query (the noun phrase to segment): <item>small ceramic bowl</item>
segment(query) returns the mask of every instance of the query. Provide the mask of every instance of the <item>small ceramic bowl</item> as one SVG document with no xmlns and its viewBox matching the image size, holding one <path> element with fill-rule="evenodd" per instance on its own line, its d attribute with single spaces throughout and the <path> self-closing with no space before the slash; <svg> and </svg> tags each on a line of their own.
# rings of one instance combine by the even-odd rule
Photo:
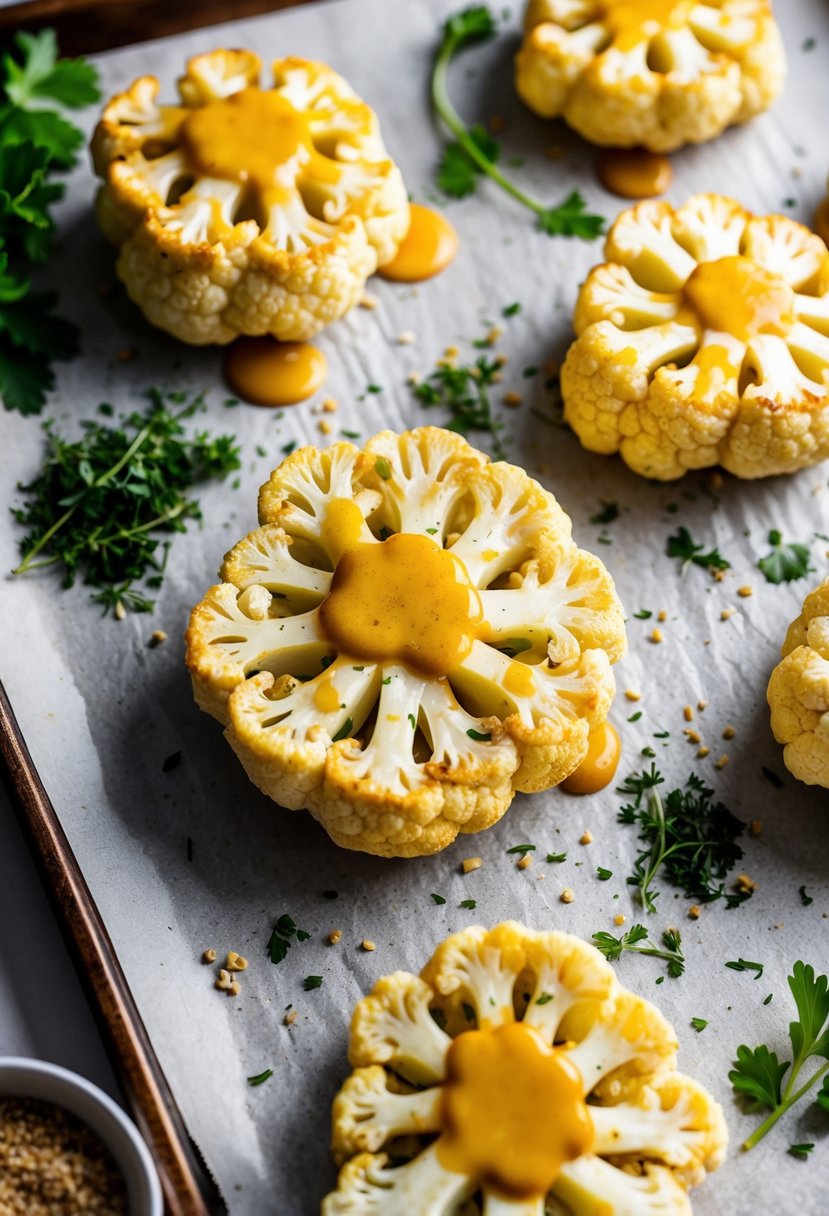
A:
<svg viewBox="0 0 829 1216">
<path fill-rule="evenodd" d="M 0 1097 L 9 1096 L 37 1099 L 58 1105 L 76 1116 L 97 1134 L 110 1153 L 123 1174 L 127 1190 L 129 1216 L 163 1216 L 163 1203 L 160 1183 L 149 1152 L 135 1126 L 118 1105 L 101 1090 L 80 1076 L 55 1064 L 33 1059 L 0 1056 Z"/>
</svg>

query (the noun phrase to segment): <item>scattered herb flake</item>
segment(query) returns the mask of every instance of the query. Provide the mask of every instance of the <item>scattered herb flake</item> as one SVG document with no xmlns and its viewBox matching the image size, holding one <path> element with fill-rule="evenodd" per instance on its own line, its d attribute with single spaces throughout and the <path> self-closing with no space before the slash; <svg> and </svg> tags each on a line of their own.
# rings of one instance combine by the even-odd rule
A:
<svg viewBox="0 0 829 1216">
<path fill-rule="evenodd" d="M 500 361 L 481 354 L 474 363 L 455 366 L 440 365 L 424 380 L 412 386 L 412 392 L 425 408 L 439 406 L 449 411 L 448 429 L 466 436 L 471 431 L 480 431 L 491 434 L 493 453 L 497 460 L 505 460 L 506 452 L 501 436 L 504 423 L 493 414 L 489 390 L 497 381 L 501 366 Z"/>
<path fill-rule="evenodd" d="M 459 906 L 467 910 L 474 910 L 477 906 L 477 901 L 473 899 L 465 899 L 461 901 Z"/>
<path fill-rule="evenodd" d="M 709 1024 L 708 1020 L 698 1017 L 692 1017 L 690 1023 L 692 1027 L 697 1033 L 701 1033 Z"/>
<path fill-rule="evenodd" d="M 248 1084 L 254 1087 L 261 1085 L 273 1076 L 273 1069 L 268 1068 L 259 1074 L 247 1077 Z"/>
<path fill-rule="evenodd" d="M 299 929 L 291 916 L 286 913 L 279 917 L 274 926 L 266 948 L 266 952 L 272 963 L 277 964 L 284 960 L 294 940 L 301 942 L 308 940 L 310 936 L 306 931 Z"/>
<path fill-rule="evenodd" d="M 380 477 L 384 480 L 388 480 L 391 476 L 392 471 L 391 466 L 387 458 L 381 456 L 376 458 L 375 463 L 375 470 Z"/>
<path fill-rule="evenodd" d="M 506 851 L 508 855 L 513 854 L 525 855 L 530 852 L 534 852 L 536 849 L 536 845 L 532 844 L 520 844 L 507 849 Z"/>
<path fill-rule="evenodd" d="M 650 619 L 653 615 L 652 611 L 643 609 L 634 614 L 635 619 L 645 620 Z"/>
<path fill-rule="evenodd" d="M 775 529 L 768 533 L 768 542 L 773 547 L 770 553 L 758 561 L 757 565 L 769 583 L 777 585 L 782 583 L 800 580 L 814 570 L 810 565 L 810 550 L 808 545 L 795 543 L 784 544 L 781 533 Z"/>
<path fill-rule="evenodd" d="M 790 1145 L 788 1151 L 789 1155 L 801 1160 L 807 1160 L 812 1151 L 814 1150 L 815 1144 L 811 1142 Z"/>
<path fill-rule="evenodd" d="M 480 732 L 473 728 L 469 728 L 466 733 L 469 737 L 475 741 L 486 742 L 491 740 L 491 733 L 485 732 Z"/>
<path fill-rule="evenodd" d="M 518 315 L 522 310 L 522 305 L 518 302 L 514 302 L 502 309 L 502 317 L 509 318 Z"/>
<path fill-rule="evenodd" d="M 318 975 L 308 975 L 303 982 L 303 987 L 305 991 L 310 991 L 321 987 L 323 981 L 323 977 Z"/>
<path fill-rule="evenodd" d="M 725 966 L 730 969 L 740 972 L 751 971 L 755 972 L 754 979 L 758 980 L 762 977 L 764 970 L 764 965 L 759 963 L 746 960 L 739 958 L 739 959 L 725 962 Z"/>
<path fill-rule="evenodd" d="M 613 876 L 613 872 L 610 870 L 600 866 L 596 871 L 597 876 L 600 881 L 607 881 Z"/>
<path fill-rule="evenodd" d="M 672 978 L 677 978 L 684 973 L 685 963 L 681 948 L 681 938 L 678 930 L 666 930 L 662 937 L 662 949 L 654 945 L 648 940 L 648 930 L 641 924 L 635 924 L 630 930 L 618 938 L 605 931 L 594 933 L 592 939 L 597 948 L 612 962 L 617 961 L 625 950 L 654 957 L 664 960 L 667 964 L 668 975 Z"/>
<path fill-rule="evenodd" d="M 613 522 L 619 518 L 620 510 L 618 503 L 601 500 L 602 505 L 600 510 L 589 518 L 589 523 L 600 525 L 605 525 Z"/>
<path fill-rule="evenodd" d="M 445 897 L 435 893 L 431 893 L 431 898 L 435 905 L 444 905 L 446 901 Z"/>
<path fill-rule="evenodd" d="M 723 558 L 717 549 L 713 549 L 705 554 L 703 544 L 696 544 L 687 528 L 681 526 L 676 533 L 668 537 L 666 552 L 669 557 L 678 558 L 682 563 L 682 572 L 686 570 L 689 564 L 694 564 L 704 568 L 713 569 L 722 571 L 730 568 L 730 562 Z"/>
<path fill-rule="evenodd" d="M 546 861 L 551 864 L 564 862 L 567 858 L 567 852 L 561 852 L 559 853 L 548 853 L 546 856 Z"/>
<path fill-rule="evenodd" d="M 801 885 L 798 889 L 802 905 L 806 907 L 813 903 L 813 898 L 808 895 L 805 885 Z"/>
<path fill-rule="evenodd" d="M 546 992 L 542 992 L 535 1002 L 536 1005 L 543 1006 L 549 1003 L 553 1000 L 553 994 Z"/>
<path fill-rule="evenodd" d="M 349 737 L 353 728 L 353 720 L 349 715 L 345 720 L 340 728 L 332 738 L 332 742 L 336 742 Z"/>
</svg>

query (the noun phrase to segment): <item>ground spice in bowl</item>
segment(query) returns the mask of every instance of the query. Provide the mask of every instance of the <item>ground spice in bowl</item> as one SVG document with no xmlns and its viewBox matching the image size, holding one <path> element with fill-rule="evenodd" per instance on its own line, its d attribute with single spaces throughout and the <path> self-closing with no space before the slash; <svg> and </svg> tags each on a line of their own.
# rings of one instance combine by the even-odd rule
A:
<svg viewBox="0 0 829 1216">
<path fill-rule="evenodd" d="M 120 1170 L 99 1136 L 75 1116 L 53 1103 L 37 1099 L 0 1096 L 0 1216 L 127 1216 L 128 1208 L 126 1186 Z"/>
</svg>

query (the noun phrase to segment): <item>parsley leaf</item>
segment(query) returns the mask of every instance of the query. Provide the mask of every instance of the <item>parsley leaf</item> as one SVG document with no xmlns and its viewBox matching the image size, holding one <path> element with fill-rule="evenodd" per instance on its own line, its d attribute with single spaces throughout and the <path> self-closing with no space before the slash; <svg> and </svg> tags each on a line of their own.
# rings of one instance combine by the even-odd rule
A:
<svg viewBox="0 0 829 1216">
<path fill-rule="evenodd" d="M 743 1144 L 745 1151 L 753 1148 L 791 1107 L 822 1081 L 816 1100 L 820 1108 L 829 1111 L 829 976 L 816 974 L 812 966 L 799 960 L 794 964 L 788 983 L 797 1011 L 797 1020 L 790 1023 L 789 1034 L 792 1050 L 792 1060 L 782 1060 L 765 1044 L 752 1049 L 744 1045 L 738 1046 L 735 1066 L 728 1075 L 735 1092 L 748 1098 L 753 1106 L 771 1110 L 769 1115 Z M 804 1067 L 811 1058 L 823 1061 L 804 1081 L 802 1075 Z M 811 1151 L 804 1145 L 799 1147 L 806 1152 Z"/>
<path fill-rule="evenodd" d="M 444 905 L 446 901 L 445 897 L 435 893 L 431 893 L 431 898 L 435 905 Z"/>
<path fill-rule="evenodd" d="M 459 906 L 467 910 L 474 910 L 477 906 L 477 901 L 473 899 L 465 899 L 460 902 Z"/>
<path fill-rule="evenodd" d="M 617 502 L 611 501 L 601 500 L 601 509 L 589 518 L 589 523 L 600 525 L 606 525 L 618 519 L 620 514 L 620 509 Z"/>
<path fill-rule="evenodd" d="M 708 1020 L 697 1017 L 691 1017 L 690 1023 L 692 1027 L 697 1033 L 701 1033 L 709 1024 Z"/>
<path fill-rule="evenodd" d="M 810 565 L 810 550 L 808 545 L 795 543 L 784 544 L 780 532 L 772 529 L 767 538 L 773 550 L 756 563 L 768 582 L 777 585 L 784 582 L 796 581 L 803 578 L 814 569 Z"/>
<path fill-rule="evenodd" d="M 601 931 L 592 934 L 592 941 L 611 963 L 619 960 L 623 952 L 629 951 L 661 959 L 667 962 L 667 970 L 670 977 L 677 978 L 684 973 L 685 962 L 681 947 L 681 938 L 678 930 L 666 930 L 662 937 L 662 949 L 649 942 L 647 929 L 642 924 L 635 924 L 622 936 L 618 938 L 607 932 Z"/>
<path fill-rule="evenodd" d="M 532 844 L 520 844 L 507 849 L 506 851 L 508 855 L 515 854 L 519 854 L 523 856 L 530 852 L 534 852 L 536 849 L 536 845 Z"/>
<path fill-rule="evenodd" d="M 539 228 L 550 235 L 576 236 L 592 240 L 604 230 L 605 218 L 588 213 L 582 196 L 575 190 L 557 206 L 550 207 L 532 197 L 517 186 L 497 166 L 501 148 L 481 125 L 468 127 L 452 103 L 448 90 L 449 69 L 453 59 L 462 49 L 493 37 L 497 31 L 496 18 L 486 5 L 474 5 L 449 17 L 443 25 L 442 36 L 434 58 L 431 77 L 431 94 L 436 113 L 455 138 L 445 149 L 438 168 L 437 179 L 439 187 L 452 197 L 465 197 L 474 192 L 479 177 L 485 174 L 509 195 L 536 215 Z"/>
<path fill-rule="evenodd" d="M 286 913 L 279 917 L 274 926 L 266 948 L 266 952 L 270 958 L 272 963 L 277 964 L 284 960 L 293 941 L 302 942 L 310 939 L 310 934 L 298 928 L 292 917 Z"/>
<path fill-rule="evenodd" d="M 597 867 L 596 873 L 599 880 L 602 881 L 608 881 L 613 875 L 612 871 L 603 867 Z"/>
<path fill-rule="evenodd" d="M 642 847 L 627 883 L 638 888 L 643 907 L 652 914 L 659 893 L 652 888 L 658 874 L 697 902 L 706 903 L 723 898 L 731 909 L 751 896 L 750 890 L 726 894 L 725 879 L 743 855 L 737 841 L 746 827 L 722 803 L 713 801 L 713 792 L 696 775 L 691 774 L 683 788 L 674 789 L 662 797 L 657 789 L 665 780 L 652 763 L 650 769 L 630 775 L 618 791 L 633 798 L 621 808 L 617 818 L 620 823 L 638 826 Z"/>
<path fill-rule="evenodd" d="M 687 528 L 681 526 L 676 533 L 669 536 L 666 549 L 667 556 L 681 559 L 683 573 L 690 563 L 706 568 L 723 571 L 730 568 L 730 563 L 722 557 L 717 549 L 713 549 L 704 554 L 704 544 L 696 544 Z"/>
<path fill-rule="evenodd" d="M 310 991 L 321 987 L 323 982 L 323 977 L 318 975 L 308 975 L 303 982 L 303 987 L 305 991 Z"/>
<path fill-rule="evenodd" d="M 440 366 L 425 380 L 413 386 L 413 395 L 426 407 L 440 406 L 450 411 L 448 429 L 464 435 L 475 430 L 487 432 L 492 436 L 493 453 L 497 461 L 505 459 L 506 451 L 500 436 L 504 424 L 493 415 L 489 389 L 494 385 L 501 366 L 498 360 L 482 355 L 474 363 L 458 366 Z"/>
<path fill-rule="evenodd" d="M 20 31 L 15 35 L 14 42 L 19 58 L 8 51 L 4 52 L 2 62 L 7 97 L 16 106 L 24 108 L 32 101 L 49 99 L 69 108 L 79 108 L 93 103 L 100 98 L 97 70 L 83 59 L 58 59 L 55 30 L 46 29 L 35 35 Z"/>
<path fill-rule="evenodd" d="M 561 852 L 559 853 L 548 853 L 545 860 L 549 863 L 561 863 L 567 860 L 567 852 Z"/>
</svg>

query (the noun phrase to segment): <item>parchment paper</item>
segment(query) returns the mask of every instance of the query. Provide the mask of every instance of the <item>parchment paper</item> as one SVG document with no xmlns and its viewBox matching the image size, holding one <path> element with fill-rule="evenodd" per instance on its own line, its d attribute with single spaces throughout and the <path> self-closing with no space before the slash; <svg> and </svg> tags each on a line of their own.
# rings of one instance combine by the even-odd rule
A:
<svg viewBox="0 0 829 1216">
<path fill-rule="evenodd" d="M 643 920 L 624 881 L 636 850 L 634 830 L 615 823 L 620 797 L 611 790 L 581 801 L 556 792 L 517 799 L 501 824 L 428 860 L 383 861 L 338 850 L 307 814 L 280 811 L 250 785 L 215 723 L 193 705 L 180 642 L 189 609 L 213 580 L 223 552 L 255 524 L 256 490 L 289 440 L 324 442 L 310 404 L 278 414 L 245 406 L 227 410 L 216 351 L 185 348 L 148 327 L 121 293 L 104 300 L 98 286 L 113 281 L 112 259 L 92 220 L 93 176 L 85 163 L 72 174 L 50 280 L 60 287 L 63 310 L 84 326 L 84 357 L 59 368 L 59 386 L 47 412 L 68 429 L 107 399 L 120 410 L 135 406 L 149 385 L 208 391 L 210 428 L 237 431 L 245 452 L 241 485 L 203 491 L 204 524 L 176 539 L 155 615 L 103 620 L 83 588 L 62 592 L 52 574 L 2 582 L 2 674 L 34 756 L 90 883 L 188 1124 L 237 1216 L 310 1216 L 335 1179 L 328 1152 L 330 1101 L 346 1072 L 347 1025 L 353 1004 L 379 976 L 401 967 L 417 971 L 447 931 L 509 917 L 590 936 L 620 913 Z M 326 391 L 342 404 L 334 426 L 362 433 L 443 419 L 414 403 L 403 381 L 410 370 L 427 371 L 449 342 L 468 347 L 513 300 L 523 304 L 500 348 L 510 357 L 504 387 L 525 393 L 523 408 L 506 412 L 513 456 L 552 489 L 573 517 L 576 537 L 607 561 L 629 614 L 630 655 L 617 669 L 620 695 L 613 714 L 625 744 L 620 776 L 647 763 L 639 750 L 650 746 L 670 783 L 697 770 L 744 820 L 763 819 L 762 836 L 747 839 L 744 869 L 760 884 L 752 901 L 736 911 L 713 906 L 696 925 L 687 919 L 688 902 L 666 888 L 648 925 L 655 939 L 668 924 L 684 930 L 687 975 L 655 986 L 663 971 L 657 961 L 627 955 L 618 966 L 620 980 L 658 1003 L 680 1030 L 682 1068 L 709 1085 L 726 1109 L 733 1140 L 728 1164 L 693 1199 L 697 1214 L 826 1213 L 829 1158 L 825 1117 L 798 1109 L 749 1157 L 736 1147 L 755 1124 L 734 1105 L 726 1075 L 738 1044 L 766 1042 L 783 1052 L 792 1009 L 784 978 L 797 957 L 827 970 L 829 823 L 826 794 L 790 779 L 769 730 L 764 690 L 785 630 L 808 589 L 826 574 L 825 539 L 812 544 L 815 572 L 807 581 L 771 587 L 755 567 L 773 526 L 795 541 L 829 530 L 827 466 L 758 484 L 727 479 L 715 496 L 697 476 L 667 487 L 646 483 L 612 460 L 586 454 L 568 430 L 543 423 L 532 410 L 553 414 L 550 393 L 520 372 L 565 351 L 576 289 L 602 245 L 545 237 L 521 208 L 484 183 L 475 198 L 446 208 L 462 235 L 463 251 L 448 273 L 415 289 L 376 282 L 377 311 L 356 311 L 319 339 L 331 365 Z M 427 71 L 441 19 L 457 5 L 445 0 L 338 0 L 100 56 L 105 94 L 152 70 L 170 99 L 184 56 L 220 45 L 252 45 L 265 60 L 292 53 L 328 60 L 380 111 L 385 135 L 415 198 L 430 200 L 439 142 L 427 106 Z M 772 113 L 703 147 L 677 154 L 673 202 L 699 189 L 732 193 L 760 213 L 784 208 L 807 221 L 823 193 L 827 168 L 829 9 L 819 0 L 777 4 L 791 63 L 789 90 Z M 534 120 L 513 95 L 511 62 L 518 28 L 515 15 L 509 33 L 465 58 L 453 75 L 454 96 L 468 117 L 507 116 L 506 155 L 525 158 L 515 176 L 552 203 L 577 186 L 610 218 L 621 206 L 594 181 L 594 152 L 560 126 Z M 4 502 L 38 467 L 42 440 L 37 421 L 4 414 L 0 458 Z M 721 584 L 664 556 L 666 537 L 680 523 L 728 556 L 734 569 Z M 219 994 L 198 958 L 206 946 L 245 953 L 252 961 L 236 1001 Z M 276 968 L 264 955 L 271 925 L 285 911 L 313 936 Z M 710 701 L 698 725 L 712 753 L 703 763 L 683 738 L 683 705 Z M 538 845 L 537 862 L 521 873 L 505 850 L 524 841 Z M 633 619 L 640 608 L 667 612 L 662 646 L 646 640 L 655 622 Z M 589 522 L 604 500 L 620 502 L 623 516 L 605 530 Z M 739 955 L 765 964 L 762 980 L 723 968 Z M 0 567 L 14 565 L 17 528 L 3 526 Z M 819 1141 L 805 1165 L 786 1155 L 788 1143 Z M 484 868 L 462 878 L 460 859 L 479 854 Z M 275 1076 L 255 1090 L 244 1079 L 269 1067 Z M 169 632 L 167 645 L 147 648 L 154 628 Z M 547 850 L 568 852 L 565 864 L 544 865 Z M 394 343 L 402 329 L 417 333 L 412 348 Z M 180 750 L 183 762 L 165 775 L 163 760 Z M 302 980 L 321 973 L 322 987 L 306 994 Z M 300 1015 L 290 1031 L 281 1024 L 288 1005 Z M 711 1020 L 701 1035 L 688 1027 L 694 1016 Z M 643 691 L 634 707 L 620 694 L 627 687 Z M 563 886 L 575 889 L 575 904 L 558 902 Z M 131 364 L 115 360 L 125 347 L 139 352 Z M 324 942 L 333 927 L 344 931 L 338 947 Z M 760 772 L 763 765 L 783 779 L 778 789 Z M 736 588 L 752 583 L 754 597 L 738 600 Z M 597 881 L 596 866 L 613 869 L 612 881 Z M 458 908 L 464 897 L 479 901 L 474 914 Z M 738 731 L 729 744 L 719 740 L 726 723 Z M 365 936 L 378 944 L 370 955 L 358 949 Z M 712 763 L 726 751 L 731 760 L 721 772 Z M 577 843 L 587 827 L 595 838 L 588 848 Z M 544 154 L 554 144 L 566 149 L 560 160 Z M 802 906 L 801 884 L 815 902 Z M 363 396 L 370 381 L 384 392 Z"/>
</svg>

